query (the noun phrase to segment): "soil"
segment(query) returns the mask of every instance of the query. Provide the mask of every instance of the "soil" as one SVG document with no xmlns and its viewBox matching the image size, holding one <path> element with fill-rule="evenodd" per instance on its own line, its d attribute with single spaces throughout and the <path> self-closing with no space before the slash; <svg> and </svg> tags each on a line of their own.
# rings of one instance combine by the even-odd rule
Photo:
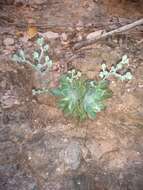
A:
<svg viewBox="0 0 143 190">
<path fill-rule="evenodd" d="M 114 29 L 143 17 L 143 5 L 141 0 L 110 1 L 76 0 L 54 0 L 8 1 L 0 1 L 0 115 L 0 190 L 143 190 L 143 73 L 143 26 L 140 26 L 127 32 L 107 38 L 92 45 L 83 48 L 77 51 L 73 51 L 72 46 L 80 40 L 85 38 L 89 33 L 104 29 L 107 31 Z M 87 120 L 78 124 L 74 119 L 65 117 L 63 113 L 57 107 L 57 98 L 47 94 L 32 96 L 32 89 L 47 87 L 46 81 L 52 80 L 52 86 L 57 85 L 60 75 L 70 69 L 75 68 L 87 75 L 89 79 L 97 79 L 102 63 L 106 63 L 109 67 L 118 62 L 124 54 L 128 55 L 130 62 L 129 68 L 133 75 L 133 79 L 130 81 L 122 82 L 114 78 L 110 78 L 110 87 L 114 93 L 113 97 L 107 101 L 107 109 L 97 115 L 96 120 Z M 46 37 L 46 41 L 49 43 L 50 49 L 49 55 L 54 63 L 54 69 L 43 76 L 39 75 L 36 71 L 26 65 L 22 65 L 11 61 L 11 56 L 17 49 L 21 47 L 29 54 L 32 52 L 38 33 L 45 34 L 50 31 L 51 33 L 51 38 Z M 34 28 L 32 34 L 28 34 L 29 28 Z"/>
</svg>

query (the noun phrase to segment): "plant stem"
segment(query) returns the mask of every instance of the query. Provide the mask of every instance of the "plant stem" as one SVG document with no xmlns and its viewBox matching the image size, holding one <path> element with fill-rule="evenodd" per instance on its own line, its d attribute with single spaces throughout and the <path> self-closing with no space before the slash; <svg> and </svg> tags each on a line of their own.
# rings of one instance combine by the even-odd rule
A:
<svg viewBox="0 0 143 190">
<path fill-rule="evenodd" d="M 39 71 L 36 66 L 29 61 L 30 60 L 25 60 L 25 63 L 29 64 L 30 66 L 38 71 Z"/>
<path fill-rule="evenodd" d="M 41 51 L 39 59 L 38 61 L 40 65 L 41 64 L 41 60 L 43 56 L 44 52 L 44 51 L 43 47 L 40 48 Z"/>
</svg>

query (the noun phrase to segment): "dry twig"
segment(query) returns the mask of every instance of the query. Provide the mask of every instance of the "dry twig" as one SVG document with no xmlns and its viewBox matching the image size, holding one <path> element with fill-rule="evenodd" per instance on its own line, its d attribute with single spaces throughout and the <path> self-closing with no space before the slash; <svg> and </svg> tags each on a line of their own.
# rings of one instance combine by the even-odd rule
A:
<svg viewBox="0 0 143 190">
<path fill-rule="evenodd" d="M 141 19 L 136 21 L 130 24 L 128 24 L 117 29 L 113 30 L 109 32 L 104 33 L 97 37 L 90 39 L 84 40 L 83 42 L 83 40 L 77 43 L 73 46 L 73 49 L 76 50 L 81 48 L 85 46 L 87 46 L 93 44 L 99 40 L 105 38 L 114 34 L 121 33 L 119 32 L 124 32 L 131 29 L 135 27 L 143 24 L 143 18 Z"/>
</svg>

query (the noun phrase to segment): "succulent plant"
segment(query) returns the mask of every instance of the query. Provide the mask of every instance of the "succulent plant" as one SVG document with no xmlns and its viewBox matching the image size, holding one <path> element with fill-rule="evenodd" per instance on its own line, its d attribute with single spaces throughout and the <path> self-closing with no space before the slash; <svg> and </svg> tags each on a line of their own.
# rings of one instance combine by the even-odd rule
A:
<svg viewBox="0 0 143 190">
<path fill-rule="evenodd" d="M 50 69 L 52 67 L 53 63 L 51 59 L 50 59 L 48 55 L 49 45 L 47 44 L 45 44 L 44 38 L 38 38 L 37 40 L 37 44 L 39 47 L 39 49 L 34 51 L 33 54 L 33 60 L 31 61 L 29 60 L 22 49 L 20 49 L 17 53 L 12 56 L 12 60 L 16 62 L 24 64 L 28 64 L 38 71 L 43 72 L 47 69 L 46 68 Z"/>
<path fill-rule="evenodd" d="M 108 84 L 109 84 L 106 80 L 102 81 L 99 82 L 86 80 L 85 77 L 83 77 L 79 71 L 74 70 L 70 71 L 61 77 L 59 87 L 55 89 L 52 89 L 52 93 L 56 96 L 59 96 L 59 103 L 58 101 L 59 106 L 64 112 L 67 116 L 68 115 L 78 118 L 79 120 L 83 120 L 87 118 L 87 117 L 93 119 L 95 118 L 97 113 L 105 109 L 104 100 L 111 97 L 112 95 L 112 91 L 108 88 Z"/>
<path fill-rule="evenodd" d="M 92 119 L 96 118 L 97 113 L 100 112 L 106 108 L 105 100 L 112 97 L 112 92 L 109 88 L 109 81 L 107 80 L 110 76 L 114 76 L 122 81 L 127 80 L 131 80 L 133 77 L 130 71 L 122 72 L 125 65 L 129 65 L 129 60 L 127 56 L 128 55 L 124 55 L 119 63 L 113 66 L 109 70 L 106 64 L 101 64 L 101 71 L 99 75 L 101 79 L 98 81 L 92 80 L 88 80 L 85 75 L 84 77 L 81 72 L 74 69 L 62 75 L 59 81 L 59 85 L 57 88 L 49 89 L 51 88 L 35 89 L 32 90 L 33 95 L 38 95 L 42 93 L 51 93 L 55 96 L 59 97 L 58 100 L 58 104 L 65 114 L 79 119 L 80 121 L 88 118 Z M 37 38 L 37 44 L 39 47 L 39 49 L 33 52 L 33 61 L 30 61 L 25 54 L 23 50 L 20 50 L 12 56 L 13 61 L 24 64 L 28 64 L 41 73 L 43 73 L 45 69 L 50 69 L 53 64 L 51 60 L 48 55 L 49 46 L 45 43 L 43 38 Z"/>
<path fill-rule="evenodd" d="M 117 63 L 114 67 L 113 65 L 109 71 L 106 64 L 103 64 L 101 65 L 102 69 L 99 75 L 101 79 L 104 79 L 102 80 L 109 78 L 110 76 L 114 76 L 120 80 L 122 81 L 127 80 L 131 80 L 133 77 L 130 71 L 124 72 L 126 73 L 120 74 L 119 70 L 120 72 L 124 67 L 125 65 L 129 65 L 129 60 L 127 56 L 128 55 L 124 55 L 119 63 Z"/>
</svg>

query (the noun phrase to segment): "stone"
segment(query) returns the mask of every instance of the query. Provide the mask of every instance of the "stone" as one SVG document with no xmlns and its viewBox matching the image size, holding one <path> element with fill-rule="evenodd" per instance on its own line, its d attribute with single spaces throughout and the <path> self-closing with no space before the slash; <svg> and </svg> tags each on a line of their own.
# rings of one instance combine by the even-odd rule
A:
<svg viewBox="0 0 143 190">
<path fill-rule="evenodd" d="M 60 37 L 60 35 L 58 33 L 50 31 L 49 31 L 45 33 L 39 33 L 45 38 L 52 39 L 56 39 Z"/>
<path fill-rule="evenodd" d="M 69 43 L 68 36 L 66 33 L 62 33 L 60 37 L 61 41 L 61 44 L 66 45 Z"/>
<path fill-rule="evenodd" d="M 61 160 L 64 160 L 64 162 L 67 167 L 68 168 L 72 170 L 74 170 L 78 169 L 80 164 L 81 158 L 81 153 L 80 144 L 78 142 L 74 141 L 72 141 L 67 147 L 64 151 L 63 153 L 63 151 L 61 152 L 60 153 Z"/>
<path fill-rule="evenodd" d="M 28 2 L 31 4 L 41 5 L 48 2 L 47 1 L 47 0 L 33 0 Z"/>
<path fill-rule="evenodd" d="M 86 146 L 91 154 L 91 156 L 92 160 L 96 160 L 96 161 L 100 160 L 103 156 L 104 154 L 105 156 L 107 152 L 112 152 L 113 150 L 113 152 L 118 149 L 118 148 L 116 140 L 112 139 L 113 140 L 108 139 L 107 141 L 107 138 L 105 142 L 105 140 L 100 141 L 100 142 L 93 138 L 94 139 L 91 139 L 86 142 Z"/>
<path fill-rule="evenodd" d="M 34 178 L 29 174 L 29 175 L 18 169 L 16 164 L 10 165 L 11 164 L 6 164 L 4 165 L 0 165 L 0 189 L 3 190 L 37 190 L 39 189 Z"/>
<path fill-rule="evenodd" d="M 47 0 L 15 0 L 14 2 L 16 5 L 19 4 L 34 5 L 35 3 L 35 5 L 39 5 L 43 4 L 47 2 Z M 11 0 L 11 1 L 12 1 L 13 0 Z"/>
<path fill-rule="evenodd" d="M 65 32 L 61 34 L 61 38 L 63 41 L 67 41 L 68 39 L 68 37 L 66 33 Z"/>
<path fill-rule="evenodd" d="M 3 44 L 6 46 L 9 46 L 14 45 L 14 39 L 12 38 L 6 38 L 3 40 Z"/>
<path fill-rule="evenodd" d="M 8 163 L 15 162 L 16 158 L 16 156 L 18 153 L 18 146 L 14 143 L 10 141 L 4 141 L 0 143 L 0 165 L 2 165 Z"/>
<path fill-rule="evenodd" d="M 15 105 L 20 105 L 20 101 L 18 96 L 15 91 L 9 90 L 7 90 L 7 92 L 5 94 L 1 95 L 0 102 L 3 108 L 10 108 L 14 106 Z"/>
<path fill-rule="evenodd" d="M 16 142 L 21 142 L 30 137 L 30 135 L 31 137 L 33 133 L 31 132 L 33 132 L 31 127 L 30 126 L 30 122 L 24 122 L 21 124 L 14 124 L 12 125 L 11 123 L 11 128 L 10 128 L 11 130 L 9 132 L 10 137 L 14 139 L 15 139 Z"/>
</svg>

